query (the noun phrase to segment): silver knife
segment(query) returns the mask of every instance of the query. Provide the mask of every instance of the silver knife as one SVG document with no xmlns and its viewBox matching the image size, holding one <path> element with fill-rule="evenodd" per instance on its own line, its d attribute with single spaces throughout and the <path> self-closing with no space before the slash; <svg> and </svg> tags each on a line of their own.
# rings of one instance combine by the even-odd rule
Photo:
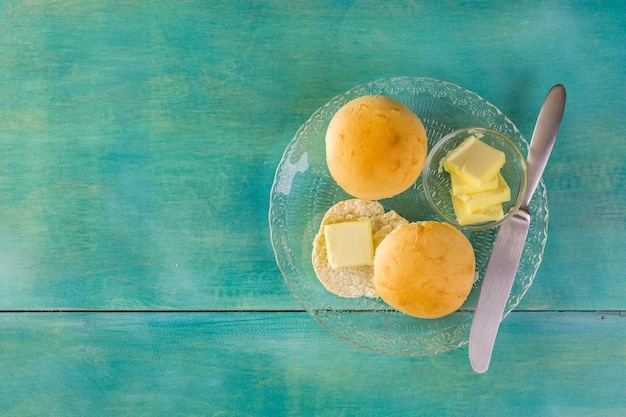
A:
<svg viewBox="0 0 626 417">
<path fill-rule="evenodd" d="M 564 111 L 566 95 L 563 85 L 557 83 L 548 93 L 541 108 L 531 140 L 527 160 L 528 183 L 526 195 L 518 211 L 510 218 L 501 224 L 497 233 L 492 252 L 482 284 L 470 332 L 469 345 L 469 357 L 472 368 L 479 373 L 483 373 L 488 369 L 494 344 L 505 306 L 511 290 L 529 229 L 531 216 L 527 208 L 539 182 L 554 144 Z"/>
</svg>

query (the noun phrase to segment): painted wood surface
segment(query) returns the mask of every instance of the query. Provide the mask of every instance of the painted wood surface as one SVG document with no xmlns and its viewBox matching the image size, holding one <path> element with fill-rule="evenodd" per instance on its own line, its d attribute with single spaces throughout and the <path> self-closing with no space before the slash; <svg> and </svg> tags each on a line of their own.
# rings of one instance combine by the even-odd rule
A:
<svg viewBox="0 0 626 417">
<path fill-rule="evenodd" d="M 626 289 L 621 283 L 624 261 L 624 118 L 620 110 L 625 92 L 624 15 L 622 3 L 527 2 L 519 5 L 492 3 L 456 5 L 455 1 L 428 7 L 426 3 L 378 6 L 376 2 L 302 3 L 204 2 L 51 2 L 43 3 L 15 2 L 2 8 L 0 31 L 1 64 L 0 141 L 0 247 L 4 260 L 0 276 L 0 304 L 7 309 L 172 309 L 297 308 L 281 281 L 268 238 L 267 212 L 269 189 L 282 151 L 301 123 L 318 107 L 337 94 L 361 82 L 398 75 L 428 76 L 460 84 L 493 102 L 530 138 L 538 108 L 549 86 L 563 82 L 570 93 L 563 127 L 545 176 L 552 216 L 546 258 L 525 308 L 576 309 L 622 308 Z"/>
<path fill-rule="evenodd" d="M 626 308 L 626 225 L 626 119 L 622 111 L 626 88 L 626 8 L 621 1 L 425 2 L 329 1 L 325 2 L 187 1 L 0 1 L 0 371 L 0 415 L 611 415 L 626 415 L 626 331 L 622 313 Z M 506 318 L 490 372 L 482 377 L 470 373 L 466 348 L 431 358 L 398 358 L 362 351 L 334 337 L 305 314 L 283 282 L 271 249 L 267 216 L 270 187 L 283 150 L 302 122 L 332 97 L 360 83 L 401 75 L 430 77 L 456 83 L 486 98 L 511 118 L 525 136 L 530 138 L 539 106 L 551 85 L 562 82 L 569 92 L 565 118 L 544 178 L 550 210 L 549 233 L 543 262 L 534 283 L 515 312 Z"/>
<path fill-rule="evenodd" d="M 509 416 L 619 416 L 626 408 L 624 363 L 626 352 L 626 320 L 620 316 L 589 313 L 513 313 L 503 324 L 492 368 L 487 374 L 475 375 L 467 365 L 467 347 L 439 355 L 410 358 L 382 355 L 360 349 L 329 334 L 303 313 L 95 313 L 3 314 L 0 362 L 3 378 L 0 388 L 0 403 L 5 415 L 87 415 L 330 416 Z"/>
</svg>

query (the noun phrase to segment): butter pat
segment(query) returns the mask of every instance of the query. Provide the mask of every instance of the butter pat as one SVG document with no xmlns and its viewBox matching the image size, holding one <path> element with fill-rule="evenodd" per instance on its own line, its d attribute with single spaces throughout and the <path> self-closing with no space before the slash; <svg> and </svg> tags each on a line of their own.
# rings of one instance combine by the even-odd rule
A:
<svg viewBox="0 0 626 417">
<path fill-rule="evenodd" d="M 510 188 L 500 173 L 496 175 L 497 181 L 497 189 L 464 195 L 454 196 L 459 200 L 463 201 L 466 208 L 471 212 L 478 212 L 496 204 L 500 204 L 508 201 L 511 199 Z"/>
<path fill-rule="evenodd" d="M 506 159 L 505 154 L 501 151 L 494 148 L 481 141 L 474 136 L 470 136 L 460 145 L 448 154 L 444 161 L 444 169 L 448 172 L 457 176 L 465 182 L 481 188 L 494 177 L 500 170 L 504 164 Z"/>
<path fill-rule="evenodd" d="M 494 190 L 498 188 L 498 178 L 499 177 L 495 176 L 488 180 L 483 184 L 478 186 L 472 183 L 468 183 L 458 176 L 454 174 L 450 174 L 452 195 L 456 196 L 460 195 L 464 195 Z"/>
<path fill-rule="evenodd" d="M 373 265 L 373 254 L 374 256 L 371 221 L 365 221 L 345 222 L 332 224 L 324 226 L 324 232 L 329 265 L 333 268 L 368 265 Z"/>
<path fill-rule="evenodd" d="M 497 220 L 501 219 L 504 215 L 502 204 L 511 200 L 511 191 L 500 171 L 506 161 L 505 153 L 494 148 L 472 135 L 465 140 L 456 148 L 450 152 L 444 160 L 443 165 L 444 169 L 450 173 L 451 189 L 453 208 L 459 224 L 465 225 Z"/>
<path fill-rule="evenodd" d="M 457 220 L 460 225 L 466 225 L 491 221 L 500 220 L 504 215 L 502 204 L 497 204 L 486 207 L 481 210 L 473 212 L 469 210 L 466 204 L 467 202 L 460 199 L 458 197 L 452 196 L 452 200 L 453 206 Z"/>
</svg>

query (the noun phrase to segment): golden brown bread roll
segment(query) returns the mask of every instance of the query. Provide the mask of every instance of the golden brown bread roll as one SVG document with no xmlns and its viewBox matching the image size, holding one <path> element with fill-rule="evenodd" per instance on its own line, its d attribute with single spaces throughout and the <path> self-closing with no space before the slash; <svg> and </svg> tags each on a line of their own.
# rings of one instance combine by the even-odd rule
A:
<svg viewBox="0 0 626 417">
<path fill-rule="evenodd" d="M 470 292 L 474 281 L 475 271 L 475 258 L 472 245 L 462 233 L 450 225 L 434 221 L 428 221 L 417 223 L 410 223 L 399 227 L 385 237 L 378 247 L 374 259 L 374 281 L 377 292 L 384 301 L 399 311 L 421 318 L 438 318 L 454 312 L 463 304 Z"/>
<path fill-rule="evenodd" d="M 328 167 L 332 177 L 349 194 L 357 198 L 375 200 L 392 197 L 408 189 L 418 178 L 423 168 L 427 153 L 427 138 L 425 129 L 418 117 L 409 109 L 399 102 L 384 96 L 363 96 L 349 102 L 337 111 L 330 122 L 326 134 L 326 156 Z"/>
</svg>

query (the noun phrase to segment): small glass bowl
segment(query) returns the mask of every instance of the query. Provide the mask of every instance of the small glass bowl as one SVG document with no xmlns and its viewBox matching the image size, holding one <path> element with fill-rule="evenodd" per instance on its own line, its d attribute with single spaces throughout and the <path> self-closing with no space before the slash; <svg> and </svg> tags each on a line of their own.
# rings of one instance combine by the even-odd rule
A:
<svg viewBox="0 0 626 417">
<path fill-rule="evenodd" d="M 424 166 L 423 179 L 423 186 L 427 200 L 434 210 L 442 219 L 458 228 L 475 231 L 485 230 L 497 226 L 513 215 L 521 205 L 526 193 L 527 183 L 527 168 L 525 159 L 512 141 L 501 133 L 487 128 L 472 127 L 457 130 L 443 137 L 430 151 Z M 503 204 L 504 217 L 498 220 L 465 225 L 461 225 L 457 222 L 452 203 L 450 177 L 449 173 L 444 170 L 443 163 L 449 152 L 453 150 L 472 134 L 485 143 L 505 153 L 506 161 L 500 172 L 511 189 L 511 200 Z"/>
</svg>

